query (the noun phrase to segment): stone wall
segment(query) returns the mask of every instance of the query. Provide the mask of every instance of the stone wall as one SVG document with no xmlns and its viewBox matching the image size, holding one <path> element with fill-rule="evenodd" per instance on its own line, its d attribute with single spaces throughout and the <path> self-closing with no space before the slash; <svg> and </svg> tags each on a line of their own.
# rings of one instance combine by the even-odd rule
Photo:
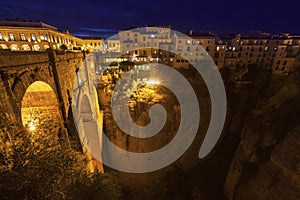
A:
<svg viewBox="0 0 300 200">
<path fill-rule="evenodd" d="M 59 113 L 61 126 L 67 128 L 71 126 L 72 120 L 69 120 L 69 109 L 72 95 L 72 91 L 77 69 L 80 68 L 84 57 L 83 53 L 79 52 L 59 52 L 55 51 L 39 52 L 24 52 L 2 51 L 0 53 L 0 76 L 1 74 L 0 85 L 1 96 L 0 103 L 0 109 L 2 114 L 0 118 L 4 121 L 9 120 L 21 123 L 21 115 L 22 101 L 28 87 L 37 81 L 42 81 L 50 85 L 53 90 L 58 103 Z"/>
</svg>

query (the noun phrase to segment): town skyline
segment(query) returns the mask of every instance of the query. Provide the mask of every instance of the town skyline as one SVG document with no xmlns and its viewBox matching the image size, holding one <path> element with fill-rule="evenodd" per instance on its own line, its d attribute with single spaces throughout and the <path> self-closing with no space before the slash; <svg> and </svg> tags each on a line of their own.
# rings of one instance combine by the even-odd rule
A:
<svg viewBox="0 0 300 200">
<path fill-rule="evenodd" d="M 73 32 L 84 29 L 96 29 L 101 28 L 101 32 L 114 31 L 134 26 L 140 27 L 148 25 L 169 25 L 176 30 L 183 32 L 190 29 L 217 32 L 244 32 L 257 30 L 274 33 L 286 32 L 299 33 L 300 29 L 294 24 L 297 24 L 297 6 L 292 6 L 297 1 L 289 0 L 286 4 L 289 8 L 285 10 L 282 5 L 272 3 L 268 1 L 259 2 L 257 1 L 251 2 L 251 5 L 245 6 L 236 1 L 228 1 L 224 2 L 220 1 L 206 2 L 188 1 L 179 5 L 169 0 L 161 2 L 155 0 L 146 5 L 136 2 L 131 1 L 125 2 L 121 1 L 105 2 L 100 3 L 96 1 L 90 0 L 83 3 L 81 1 L 63 2 L 56 1 L 46 2 L 36 2 L 32 0 L 24 2 L 17 0 L 0 3 L 0 19 L 21 19 L 37 21 L 42 21 L 47 23 L 56 25 L 59 29 L 67 29 Z"/>
<path fill-rule="evenodd" d="M 246 36 L 256 36 L 260 35 L 269 36 L 278 36 L 286 34 L 294 35 L 295 36 L 299 36 L 300 32 L 295 32 L 287 30 L 280 32 L 270 32 L 263 30 L 250 30 L 239 32 L 231 31 L 225 32 L 227 31 L 216 31 L 201 29 L 194 29 L 192 28 L 184 30 L 178 30 L 170 25 L 156 24 L 147 24 L 139 26 L 131 26 L 125 27 L 118 29 L 108 29 L 100 26 L 96 27 L 75 27 L 71 29 L 64 28 L 60 27 L 55 24 L 48 23 L 47 21 L 35 20 L 29 20 L 16 18 L 14 19 L 8 19 L 0 18 L 0 21 L 4 22 L 5 21 L 10 22 L 8 21 L 15 22 L 36 22 L 43 23 L 47 24 L 56 28 L 61 32 L 68 32 L 73 35 L 77 37 L 96 38 L 107 39 L 116 35 L 118 35 L 118 32 L 137 28 L 148 27 L 166 27 L 184 34 L 189 34 L 191 31 L 197 33 L 205 33 L 212 34 L 216 36 L 222 35 L 239 34 Z"/>
</svg>

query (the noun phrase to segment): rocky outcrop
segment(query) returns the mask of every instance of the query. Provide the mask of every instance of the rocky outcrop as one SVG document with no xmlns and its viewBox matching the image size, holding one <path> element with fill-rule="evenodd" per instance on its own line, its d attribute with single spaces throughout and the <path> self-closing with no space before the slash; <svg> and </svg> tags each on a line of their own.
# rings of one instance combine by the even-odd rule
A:
<svg viewBox="0 0 300 200">
<path fill-rule="evenodd" d="M 228 199 L 257 199 L 276 199 L 280 200 L 289 199 L 300 199 L 300 117 L 299 119 L 300 111 L 300 76 L 298 71 L 292 75 L 287 77 L 273 77 L 271 84 L 263 98 L 257 103 L 256 107 L 247 118 L 242 130 L 240 143 L 237 149 L 232 163 L 227 175 L 225 186 L 225 193 Z"/>
</svg>

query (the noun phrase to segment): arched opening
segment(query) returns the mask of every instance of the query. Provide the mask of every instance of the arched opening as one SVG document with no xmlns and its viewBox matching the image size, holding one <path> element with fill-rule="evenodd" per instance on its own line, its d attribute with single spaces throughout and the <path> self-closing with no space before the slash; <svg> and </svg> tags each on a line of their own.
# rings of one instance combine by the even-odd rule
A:
<svg viewBox="0 0 300 200">
<path fill-rule="evenodd" d="M 24 44 L 21 46 L 21 50 L 24 51 L 30 51 L 31 49 L 29 45 L 28 44 Z"/>
<path fill-rule="evenodd" d="M 92 172 L 96 167 L 99 171 L 103 171 L 103 166 L 102 164 L 99 160 L 95 159 L 101 157 L 101 148 L 100 141 L 98 133 L 98 128 L 96 120 L 94 120 L 91 105 L 89 100 L 87 96 L 83 95 L 80 106 L 80 112 L 82 120 L 85 135 L 84 136 L 86 147 L 89 152 L 87 152 L 87 154 L 91 160 L 89 164 L 89 168 Z"/>
<path fill-rule="evenodd" d="M 10 44 L 10 49 L 13 51 L 19 51 L 20 50 L 18 45 L 16 44 L 12 44 L 11 46 Z"/>
<path fill-rule="evenodd" d="M 35 51 L 39 51 L 40 50 L 40 46 L 38 45 L 33 45 L 32 49 Z"/>
<path fill-rule="evenodd" d="M 5 44 L 0 44 L 0 49 L 8 49 L 8 46 Z"/>
<path fill-rule="evenodd" d="M 42 129 L 47 129 L 49 130 L 58 131 L 62 120 L 61 117 L 58 103 L 57 98 L 55 93 L 50 85 L 42 81 L 36 81 L 28 87 L 22 100 L 21 114 L 22 120 L 23 125 L 31 131 L 33 131 L 39 128 Z"/>
</svg>

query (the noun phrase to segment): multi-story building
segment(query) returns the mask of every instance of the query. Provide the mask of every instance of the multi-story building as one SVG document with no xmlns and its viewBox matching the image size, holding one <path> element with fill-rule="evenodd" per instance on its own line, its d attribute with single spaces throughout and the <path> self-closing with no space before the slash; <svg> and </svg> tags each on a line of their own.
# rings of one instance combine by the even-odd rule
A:
<svg viewBox="0 0 300 200">
<path fill-rule="evenodd" d="M 60 48 L 72 50 L 101 50 L 103 45 L 103 40 L 98 38 L 97 39 L 87 38 L 81 38 L 71 35 L 68 31 L 64 32 L 60 32 L 57 28 L 42 22 L 22 21 L 0 21 L 0 49 L 9 49 L 13 51 L 38 51 L 45 50 L 49 48 L 56 49 L 60 49 Z"/>
<path fill-rule="evenodd" d="M 144 27 L 142 28 L 136 28 L 128 30 L 119 31 L 119 37 L 121 45 L 121 52 L 126 53 L 131 57 L 132 57 L 134 61 L 143 61 L 141 62 L 148 61 L 153 61 L 153 59 L 157 61 L 158 58 L 162 57 L 163 51 L 159 51 L 160 47 L 165 44 L 171 44 L 171 31 L 170 27 Z"/>
<path fill-rule="evenodd" d="M 292 70 L 295 64 L 297 56 L 299 55 L 299 38 L 288 35 L 274 36 L 264 33 L 263 34 L 249 35 L 239 35 L 241 34 L 233 35 L 221 36 L 220 39 L 222 41 L 226 44 L 226 51 L 224 63 L 224 66 L 235 69 L 245 69 L 249 67 L 254 66 L 263 69 L 268 69 L 273 71 L 273 73 L 279 74 L 283 74 Z"/>
<path fill-rule="evenodd" d="M 122 61 L 127 60 L 140 63 L 155 62 L 161 62 L 168 63 L 174 67 L 187 67 L 191 64 L 186 60 L 192 61 L 200 60 L 208 54 L 219 68 L 227 67 L 232 69 L 243 70 L 253 66 L 263 69 L 268 69 L 277 74 L 283 74 L 292 71 L 298 58 L 300 61 L 300 36 L 293 35 L 289 34 L 273 35 L 265 33 L 256 33 L 248 35 L 234 34 L 223 34 L 215 35 L 210 33 L 190 31 L 187 35 L 172 31 L 170 27 L 157 27 L 151 26 L 120 31 L 117 37 L 110 38 L 104 42 L 101 38 L 82 38 L 71 35 L 68 31 L 64 32 L 60 32 L 57 28 L 41 22 L 21 21 L 0 21 L 0 49 L 9 49 L 13 51 L 41 51 L 49 48 L 53 49 L 84 50 L 106 52 L 107 54 L 103 62 L 120 60 Z M 110 56 L 123 52 L 122 58 L 116 59 Z"/>
</svg>

